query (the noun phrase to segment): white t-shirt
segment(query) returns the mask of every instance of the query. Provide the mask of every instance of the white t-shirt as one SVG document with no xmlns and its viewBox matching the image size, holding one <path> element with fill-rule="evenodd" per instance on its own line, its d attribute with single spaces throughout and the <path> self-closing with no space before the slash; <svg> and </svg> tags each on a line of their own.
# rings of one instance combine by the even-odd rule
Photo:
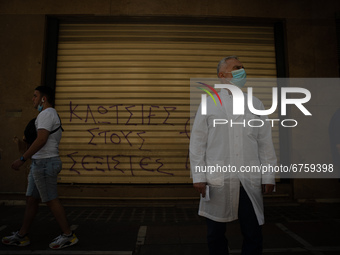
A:
<svg viewBox="0 0 340 255">
<path fill-rule="evenodd" d="M 48 139 L 45 145 L 36 153 L 32 156 L 32 159 L 41 159 L 54 157 L 59 156 L 59 151 L 58 147 L 61 139 L 62 133 L 61 127 L 59 130 L 54 133 L 49 135 Z M 56 129 L 60 126 L 60 120 L 58 116 L 57 111 L 53 108 L 48 108 L 39 113 L 39 114 L 36 119 L 35 124 L 37 131 L 40 129 L 44 129 L 50 132 Z"/>
</svg>

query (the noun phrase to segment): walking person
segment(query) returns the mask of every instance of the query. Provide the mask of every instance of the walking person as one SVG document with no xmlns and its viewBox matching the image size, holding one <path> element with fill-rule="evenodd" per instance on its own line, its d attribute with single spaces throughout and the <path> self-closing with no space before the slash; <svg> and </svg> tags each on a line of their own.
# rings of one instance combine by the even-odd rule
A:
<svg viewBox="0 0 340 255">
<path fill-rule="evenodd" d="M 12 164 L 13 170 L 18 170 L 24 164 L 27 159 L 32 159 L 31 167 L 28 177 L 28 185 L 26 195 L 26 207 L 22 226 L 19 231 L 11 233 L 12 235 L 4 237 L 1 242 L 6 245 L 25 246 L 31 244 L 28 235 L 30 227 L 38 211 L 39 204 L 40 200 L 49 207 L 61 229 L 62 233 L 49 244 L 50 249 L 61 249 L 76 244 L 79 240 L 71 230 L 66 218 L 66 214 L 57 194 L 57 177 L 62 168 L 62 163 L 59 157 L 59 151 L 58 149 L 62 134 L 61 122 L 56 110 L 53 108 L 54 98 L 54 94 L 53 90 L 45 86 L 40 86 L 35 89 L 34 94 L 32 99 L 34 108 L 40 112 L 35 121 L 37 133 L 37 137 L 20 159 L 15 160 Z"/>
</svg>

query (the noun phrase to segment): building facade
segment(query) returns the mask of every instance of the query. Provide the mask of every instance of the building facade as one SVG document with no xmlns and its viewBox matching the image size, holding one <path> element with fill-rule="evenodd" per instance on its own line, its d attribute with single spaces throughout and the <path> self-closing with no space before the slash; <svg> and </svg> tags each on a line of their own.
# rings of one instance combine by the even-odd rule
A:
<svg viewBox="0 0 340 255">
<path fill-rule="evenodd" d="M 240 2 L 222 1 L 170 1 L 166 0 L 132 1 L 105 0 L 85 1 L 10 1 L 0 0 L 1 62 L 0 90 L 1 110 L 0 162 L 2 174 L 0 189 L 1 200 L 19 200 L 24 198 L 28 164 L 17 172 L 10 168 L 11 162 L 21 156 L 12 138 L 16 136 L 21 137 L 26 123 L 37 115 L 31 104 L 33 89 L 40 84 L 50 86 L 56 89 L 56 107 L 62 119 L 64 130 L 60 151 L 63 162 L 63 169 L 60 175 L 60 193 L 62 197 L 75 201 L 151 201 L 190 201 L 198 197 L 191 184 L 188 159 L 188 147 L 190 134 L 189 87 L 191 78 L 215 78 L 217 61 L 228 55 L 238 55 L 247 68 L 248 78 L 335 78 L 339 77 L 336 22 L 340 7 L 339 1 L 244 1 Z M 333 114 L 339 106 L 340 87 L 335 84 L 321 85 L 310 83 L 303 86 L 311 92 L 312 98 L 306 105 L 313 114 L 313 118 L 303 118 L 299 109 L 291 107 L 286 118 L 299 119 L 299 125 L 293 128 L 273 127 L 273 139 L 280 164 L 328 164 L 332 162 L 328 133 L 328 124 Z M 340 196 L 340 184 L 338 179 L 278 179 L 275 199 L 339 200 Z M 271 101 L 267 94 L 269 88 L 264 87 L 258 92 L 266 107 L 270 107 Z M 277 112 L 271 117 L 281 118 Z"/>
</svg>

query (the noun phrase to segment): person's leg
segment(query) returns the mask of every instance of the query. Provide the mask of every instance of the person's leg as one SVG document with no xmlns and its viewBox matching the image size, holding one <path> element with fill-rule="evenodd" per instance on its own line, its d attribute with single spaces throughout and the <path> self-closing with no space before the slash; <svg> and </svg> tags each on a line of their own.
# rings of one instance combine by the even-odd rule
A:
<svg viewBox="0 0 340 255">
<path fill-rule="evenodd" d="M 207 219 L 207 239 L 209 251 L 210 255 L 225 255 L 229 254 L 228 247 L 228 241 L 226 237 L 225 238 L 226 227 L 226 223 L 213 221 L 214 220 Z"/>
<path fill-rule="evenodd" d="M 67 221 L 65 212 L 63 207 L 58 197 L 57 186 L 57 178 L 60 171 L 62 167 L 62 163 L 59 157 L 50 158 L 36 161 L 37 169 L 33 174 L 34 179 L 42 200 L 49 207 L 61 229 L 64 234 L 69 235 L 71 234 L 71 230 Z"/>
<path fill-rule="evenodd" d="M 31 196 L 26 198 L 26 205 L 24 217 L 22 226 L 18 234 L 21 236 L 25 236 L 29 231 L 30 226 L 31 226 L 34 219 L 38 211 L 39 204 L 40 200 Z"/>
<path fill-rule="evenodd" d="M 239 209 L 239 213 L 238 213 L 241 230 L 243 237 L 242 251 L 242 255 L 255 255 L 262 254 L 262 244 L 263 240 L 262 235 L 262 227 L 258 223 L 258 222 L 252 203 L 243 187 L 240 188 Z"/>
<path fill-rule="evenodd" d="M 71 230 L 67 220 L 66 215 L 64 208 L 61 203 L 59 199 L 60 198 L 57 198 L 47 202 L 46 203 L 50 209 L 54 216 L 62 231 L 65 235 L 70 235 L 72 231 Z"/>
<path fill-rule="evenodd" d="M 35 183 L 34 176 L 33 178 L 34 173 L 36 170 L 36 165 L 34 160 L 32 160 L 32 165 L 31 163 L 30 171 L 28 177 L 28 184 L 26 194 L 26 205 L 24 217 L 22 226 L 18 233 L 21 237 L 22 236 L 26 235 L 29 231 L 30 227 L 31 226 L 36 215 L 37 214 L 40 200 L 40 195 Z"/>
<path fill-rule="evenodd" d="M 64 234 L 60 235 L 53 240 L 48 246 L 52 249 L 60 249 L 68 247 L 73 245 L 77 243 L 78 239 L 73 231 L 71 231 L 70 227 L 67 220 L 64 208 L 58 198 L 46 202 L 53 214 L 63 233 Z"/>
</svg>

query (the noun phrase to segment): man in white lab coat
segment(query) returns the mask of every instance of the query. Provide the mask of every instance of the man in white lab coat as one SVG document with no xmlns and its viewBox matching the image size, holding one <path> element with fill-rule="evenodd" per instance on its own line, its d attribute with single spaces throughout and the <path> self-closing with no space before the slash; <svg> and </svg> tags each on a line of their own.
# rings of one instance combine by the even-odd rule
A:
<svg viewBox="0 0 340 255">
<path fill-rule="evenodd" d="M 264 224 L 263 201 L 262 194 L 271 194 L 274 189 L 275 181 L 275 174 L 268 172 L 240 172 L 240 168 L 255 166 L 276 165 L 276 158 L 271 135 L 271 124 L 266 120 L 267 116 L 258 116 L 251 113 L 245 100 L 244 115 L 233 115 L 233 96 L 229 90 L 221 88 L 220 97 L 223 105 L 216 106 L 212 100 L 207 99 L 206 115 L 201 114 L 201 105 L 197 112 L 191 133 L 190 144 L 190 162 L 194 188 L 202 194 L 198 214 L 207 218 L 207 236 L 210 255 L 228 254 L 228 241 L 225 236 L 226 223 L 238 219 L 240 224 L 243 237 L 242 254 L 262 254 L 262 230 L 260 226 Z M 244 85 L 246 78 L 244 67 L 235 55 L 221 60 L 217 68 L 217 74 L 221 81 L 240 87 Z M 263 110 L 264 106 L 260 100 L 253 96 L 253 105 L 255 109 Z M 265 124 L 259 128 L 254 125 L 248 125 L 248 121 L 256 119 Z M 214 125 L 214 119 L 228 119 L 228 123 L 224 125 Z M 211 166 L 216 167 L 214 172 L 207 170 Z M 223 171 L 216 171 L 218 167 L 224 166 Z M 230 125 L 232 121 L 236 123 L 246 123 Z M 209 199 L 207 193 L 209 186 Z"/>
</svg>

